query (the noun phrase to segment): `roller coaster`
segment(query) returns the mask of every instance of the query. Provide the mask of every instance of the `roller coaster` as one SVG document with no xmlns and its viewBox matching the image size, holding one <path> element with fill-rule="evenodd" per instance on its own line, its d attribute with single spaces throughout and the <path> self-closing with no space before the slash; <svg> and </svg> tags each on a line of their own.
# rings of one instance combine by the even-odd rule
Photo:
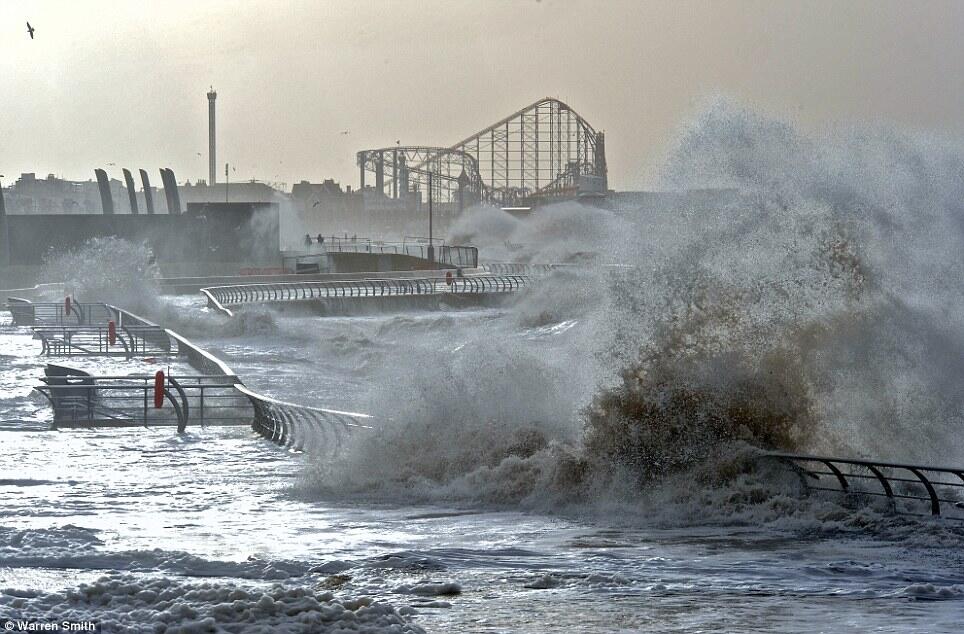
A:
<svg viewBox="0 0 964 634">
<path fill-rule="evenodd" d="M 433 201 L 462 208 L 480 200 L 505 207 L 534 205 L 553 200 L 606 196 L 608 186 L 604 133 L 596 130 L 580 115 L 567 104 L 557 99 L 548 97 L 539 100 L 449 147 L 401 146 L 362 150 L 357 153 L 361 189 L 370 188 L 388 198 L 422 204 L 431 190 Z"/>
</svg>

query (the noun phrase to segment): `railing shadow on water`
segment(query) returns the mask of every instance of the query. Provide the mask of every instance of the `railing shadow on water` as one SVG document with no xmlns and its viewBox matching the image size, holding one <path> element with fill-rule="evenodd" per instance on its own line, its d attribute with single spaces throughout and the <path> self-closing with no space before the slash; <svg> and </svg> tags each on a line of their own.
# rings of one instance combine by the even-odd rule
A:
<svg viewBox="0 0 964 634">
<path fill-rule="evenodd" d="M 50 401 L 54 411 L 54 428 L 91 427 L 172 426 L 182 433 L 191 425 L 249 425 L 261 436 L 292 450 L 328 455 L 338 450 L 354 431 L 370 429 L 370 417 L 362 414 L 294 404 L 260 394 L 246 387 L 225 362 L 179 334 L 128 311 L 109 304 L 85 303 L 76 312 L 59 303 L 34 303 L 20 299 L 8 304 L 17 326 L 31 326 L 49 339 L 51 332 L 74 337 L 106 337 L 104 322 L 115 321 L 118 340 L 124 332 L 140 343 L 122 346 L 126 357 L 162 354 L 184 359 L 198 374 L 163 377 L 162 385 L 156 385 L 157 375 L 100 376 L 64 366 L 49 364 L 37 390 Z M 89 348 L 83 353 L 88 356 L 114 356 L 106 343 L 102 349 Z M 59 350 L 48 343 L 44 352 L 52 356 Z M 155 396 L 161 406 L 155 407 Z"/>
</svg>

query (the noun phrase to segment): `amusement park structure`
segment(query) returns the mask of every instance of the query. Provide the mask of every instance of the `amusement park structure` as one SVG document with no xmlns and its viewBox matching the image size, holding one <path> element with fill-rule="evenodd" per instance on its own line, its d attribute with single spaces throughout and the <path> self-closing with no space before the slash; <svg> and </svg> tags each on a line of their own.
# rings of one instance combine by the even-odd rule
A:
<svg viewBox="0 0 964 634">
<path fill-rule="evenodd" d="M 607 191 L 607 173 L 604 136 L 567 104 L 547 96 L 449 147 L 401 146 L 362 150 L 357 155 L 362 191 L 368 186 L 390 198 L 402 200 L 413 197 L 419 202 L 431 183 L 433 199 L 438 202 L 456 204 L 461 208 L 481 200 L 506 207 L 537 204 L 551 200 L 605 196 Z"/>
</svg>

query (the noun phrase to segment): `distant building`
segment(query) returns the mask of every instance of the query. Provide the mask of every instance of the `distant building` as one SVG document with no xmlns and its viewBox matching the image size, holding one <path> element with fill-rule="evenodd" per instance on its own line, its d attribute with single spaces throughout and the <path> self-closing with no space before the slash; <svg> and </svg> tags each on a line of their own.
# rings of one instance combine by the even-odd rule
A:
<svg viewBox="0 0 964 634">
<path fill-rule="evenodd" d="M 183 204 L 207 202 L 211 203 L 238 202 L 265 203 L 278 202 L 278 197 L 287 195 L 265 183 L 253 180 L 210 185 L 201 180 L 192 185 L 189 181 L 177 187 Z"/>
<path fill-rule="evenodd" d="M 345 190 L 332 179 L 327 179 L 320 183 L 313 183 L 302 181 L 292 187 L 291 198 L 294 209 L 306 231 L 328 235 L 346 232 L 367 234 L 367 227 L 363 227 L 359 222 L 363 205 L 362 199 L 349 187 Z"/>
<path fill-rule="evenodd" d="M 12 215 L 35 214 L 101 214 L 103 210 L 97 182 L 93 180 L 83 181 L 72 181 L 58 178 L 52 174 L 43 179 L 37 179 L 35 173 L 23 173 L 12 186 L 4 189 L 7 213 Z M 209 186 L 202 180 L 193 185 L 189 182 L 178 186 L 182 206 L 193 203 L 217 202 L 224 204 L 226 191 L 229 202 L 278 203 L 288 195 L 264 183 L 253 181 L 229 183 L 226 190 L 224 184 Z M 112 178 L 109 182 L 116 214 L 131 214 L 129 198 L 124 181 Z M 166 199 L 163 188 L 151 187 L 156 213 L 167 213 Z M 147 207 L 143 190 L 136 192 L 139 213 L 146 213 Z"/>
<path fill-rule="evenodd" d="M 182 211 L 192 204 L 218 203 L 278 203 L 281 211 L 283 237 L 287 240 L 302 239 L 305 233 L 329 235 L 355 235 L 379 239 L 397 239 L 406 236 L 428 236 L 428 205 L 426 192 L 420 191 L 416 183 L 393 198 L 370 186 L 360 191 L 344 187 L 330 178 L 318 183 L 302 181 L 294 185 L 290 194 L 262 182 L 251 180 L 210 185 L 203 180 L 178 184 L 179 199 Z M 99 215 L 104 212 L 96 180 L 72 181 L 58 178 L 52 174 L 41 180 L 33 173 L 23 173 L 13 185 L 4 189 L 7 215 L 76 214 Z M 459 203 L 435 201 L 433 215 L 436 235 L 442 235 L 461 210 Z M 127 215 L 131 213 L 129 196 L 124 181 L 112 178 L 109 182 L 115 215 Z M 163 188 L 150 187 L 155 214 L 168 214 L 167 199 Z M 135 192 L 139 213 L 147 214 L 146 198 L 142 189 Z"/>
<path fill-rule="evenodd" d="M 37 179 L 35 173 L 22 173 L 15 183 L 4 192 L 7 213 L 12 215 L 57 213 L 62 214 L 98 214 L 102 212 L 100 196 L 97 183 L 93 181 L 70 181 L 58 178 L 51 173 L 44 179 Z M 111 186 L 112 192 L 116 189 L 118 193 L 123 192 L 123 183 L 112 179 Z"/>
</svg>

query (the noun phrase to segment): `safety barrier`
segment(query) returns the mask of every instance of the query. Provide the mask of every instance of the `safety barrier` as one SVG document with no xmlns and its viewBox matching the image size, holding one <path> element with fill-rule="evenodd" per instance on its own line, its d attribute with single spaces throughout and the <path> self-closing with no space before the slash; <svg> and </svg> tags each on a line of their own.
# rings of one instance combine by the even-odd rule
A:
<svg viewBox="0 0 964 634">
<path fill-rule="evenodd" d="M 43 354 L 58 356 L 122 356 L 129 359 L 135 356 L 157 356 L 171 354 L 171 343 L 169 337 L 160 326 L 131 313 L 103 303 L 84 303 L 68 301 L 54 303 L 48 302 L 34 303 L 21 298 L 8 298 L 8 308 L 17 326 L 32 326 L 35 337 L 41 340 Z"/>
<path fill-rule="evenodd" d="M 71 355 L 71 350 L 49 343 L 57 336 L 69 331 L 71 337 L 99 337 L 98 345 L 88 345 L 82 353 L 92 356 L 114 356 L 109 345 L 102 345 L 107 327 L 86 325 L 95 315 L 106 321 L 115 320 L 117 341 L 122 341 L 121 333 L 129 333 L 124 353 L 157 351 L 182 358 L 201 375 L 164 376 L 161 407 L 153 407 L 156 375 L 96 376 L 64 366 L 48 365 L 46 375 L 37 390 L 49 400 L 54 410 L 54 426 L 59 428 L 82 427 L 176 426 L 180 433 L 190 424 L 211 425 L 249 425 L 261 436 L 292 450 L 330 455 L 337 451 L 355 430 L 370 429 L 368 415 L 295 404 L 259 394 L 246 387 L 226 363 L 182 336 L 133 313 L 109 304 L 85 304 L 80 319 L 83 325 L 59 326 L 64 317 L 63 304 L 59 314 L 48 305 L 22 300 L 16 303 L 21 315 L 29 318 L 26 322 L 18 321 L 19 325 L 29 324 L 47 337 L 46 353 Z M 45 325 L 36 325 L 37 315 Z M 72 310 L 65 314 L 78 318 Z"/>
<path fill-rule="evenodd" d="M 136 356 L 162 356 L 170 353 L 170 343 L 164 330 L 157 326 L 122 326 L 118 328 L 107 325 L 95 326 L 36 326 L 33 330 L 35 337 L 42 341 L 42 353 L 54 356 L 122 356 L 129 359 Z"/>
<path fill-rule="evenodd" d="M 250 405 L 235 389 L 235 383 L 222 376 L 213 375 L 161 376 L 162 384 L 157 385 L 157 375 L 135 375 L 117 376 L 95 375 L 62 366 L 48 365 L 41 386 L 34 388 L 49 400 L 54 410 L 54 428 L 161 426 L 176 426 L 179 432 L 184 432 L 190 421 L 195 420 L 202 426 L 236 424 L 249 416 Z M 166 401 L 171 407 L 162 407 Z"/>
<path fill-rule="evenodd" d="M 964 520 L 964 468 L 940 467 L 805 455 L 772 453 L 766 454 L 762 458 L 781 462 L 797 473 L 806 491 L 832 492 L 846 495 L 853 499 L 870 498 L 885 498 L 894 512 L 911 515 L 929 515 Z"/>
<path fill-rule="evenodd" d="M 209 287 L 201 290 L 207 299 L 209 306 L 224 311 L 227 307 L 253 303 L 290 302 L 369 297 L 398 297 L 452 294 L 463 295 L 494 294 L 513 292 L 527 285 L 529 278 L 523 275 L 376 279 L 323 282 L 318 281 L 266 283 Z"/>
<path fill-rule="evenodd" d="M 304 451 L 329 457 L 335 453 L 355 430 L 370 428 L 368 415 L 295 404 L 266 396 L 248 389 L 224 362 L 176 333 L 168 329 L 168 333 L 176 342 L 177 353 L 197 370 L 214 373 L 232 379 L 235 390 L 247 398 L 252 408 L 250 419 L 253 430 L 266 439 L 296 451 Z"/>
<path fill-rule="evenodd" d="M 7 297 L 7 307 L 10 311 L 15 324 L 21 326 L 46 325 L 75 325 L 80 326 L 101 323 L 105 324 L 115 317 L 104 303 L 60 302 L 32 302 L 26 299 L 17 297 Z"/>
</svg>

